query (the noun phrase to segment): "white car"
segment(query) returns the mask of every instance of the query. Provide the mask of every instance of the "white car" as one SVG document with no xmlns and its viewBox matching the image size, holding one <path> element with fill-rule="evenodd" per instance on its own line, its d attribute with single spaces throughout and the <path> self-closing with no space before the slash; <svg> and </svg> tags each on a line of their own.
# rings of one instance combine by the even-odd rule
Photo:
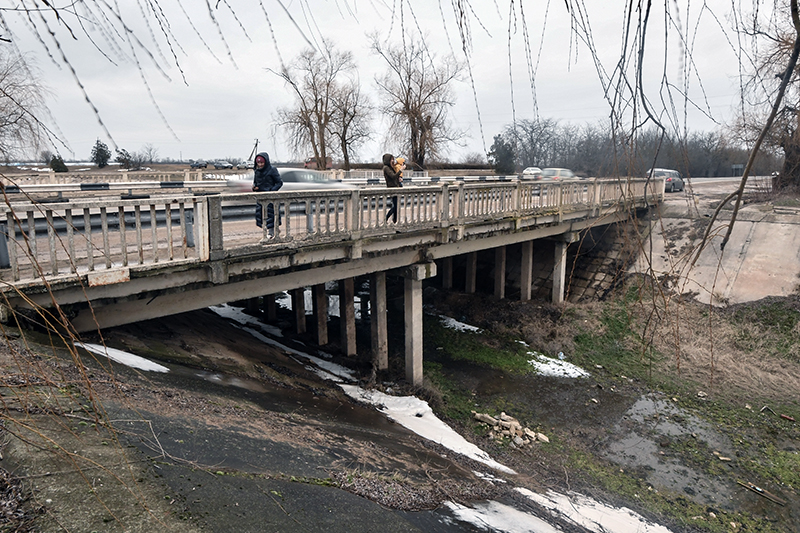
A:
<svg viewBox="0 0 800 533">
<path fill-rule="evenodd" d="M 528 167 L 523 170 L 522 174 L 523 178 L 533 179 L 540 178 L 542 174 L 542 170 L 538 167 Z"/>
<path fill-rule="evenodd" d="M 568 179 L 576 177 L 574 173 L 570 170 L 565 168 L 545 168 L 542 172 L 541 179 Z"/>
</svg>

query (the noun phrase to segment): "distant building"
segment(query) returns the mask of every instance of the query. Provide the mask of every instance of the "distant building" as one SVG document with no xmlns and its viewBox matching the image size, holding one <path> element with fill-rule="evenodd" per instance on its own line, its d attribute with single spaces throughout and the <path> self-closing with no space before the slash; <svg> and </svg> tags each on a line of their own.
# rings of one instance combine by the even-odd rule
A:
<svg viewBox="0 0 800 533">
<path fill-rule="evenodd" d="M 305 160 L 303 167 L 307 169 L 318 169 L 316 158 L 310 157 Z M 326 161 L 326 170 L 332 169 L 332 158 L 327 156 Z"/>
</svg>

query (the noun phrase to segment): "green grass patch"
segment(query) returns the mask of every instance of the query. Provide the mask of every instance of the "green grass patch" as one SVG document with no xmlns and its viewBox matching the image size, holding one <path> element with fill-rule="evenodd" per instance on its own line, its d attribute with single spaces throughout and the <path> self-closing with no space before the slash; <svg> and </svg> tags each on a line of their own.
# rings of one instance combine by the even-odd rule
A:
<svg viewBox="0 0 800 533">
<path fill-rule="evenodd" d="M 602 312 L 600 318 L 601 327 L 599 331 L 584 331 L 577 334 L 574 339 L 576 348 L 571 361 L 588 369 L 600 364 L 612 374 L 647 379 L 652 378 L 652 367 L 663 359 L 643 342 L 638 332 L 636 305 L 626 299 L 610 303 Z"/>
<path fill-rule="evenodd" d="M 516 374 L 535 372 L 528 361 L 531 357 L 527 353 L 530 349 L 518 342 L 501 338 L 484 332 L 478 333 L 463 332 L 444 326 L 439 318 L 435 316 L 426 315 L 424 326 L 426 344 L 430 350 L 440 351 L 453 360 L 465 361 Z"/>
<path fill-rule="evenodd" d="M 459 387 L 458 383 L 452 380 L 444 374 L 442 364 L 430 361 L 424 361 L 424 373 L 426 378 L 441 396 L 441 412 L 436 414 L 442 414 L 451 419 L 463 421 L 471 419 L 471 410 L 480 410 L 475 404 L 475 398 L 472 392 Z"/>
</svg>

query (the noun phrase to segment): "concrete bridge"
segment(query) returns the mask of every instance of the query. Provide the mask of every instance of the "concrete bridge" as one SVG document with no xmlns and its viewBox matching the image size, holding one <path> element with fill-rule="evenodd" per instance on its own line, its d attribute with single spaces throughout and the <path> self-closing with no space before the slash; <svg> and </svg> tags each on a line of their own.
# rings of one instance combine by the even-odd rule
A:
<svg viewBox="0 0 800 533">
<path fill-rule="evenodd" d="M 463 256 L 465 291 L 475 292 L 478 251 L 494 250 L 494 294 L 505 298 L 507 246 L 520 244 L 520 299 L 530 299 L 534 248 L 538 239 L 554 242 L 552 301 L 563 302 L 567 247 L 586 229 L 627 219 L 633 210 L 653 206 L 663 199 L 663 182 L 633 179 L 616 180 L 457 182 L 397 189 L 371 188 L 236 194 L 209 194 L 166 191 L 143 198 L 86 197 L 65 202 L 10 201 L 0 208 L 0 277 L 4 301 L 1 318 L 8 320 L 12 312 L 36 316 L 37 320 L 79 333 L 179 313 L 233 301 L 263 297 L 266 315 L 274 314 L 274 295 L 288 290 L 292 295 L 297 333 L 306 333 L 305 288 L 311 287 L 317 344 L 328 345 L 328 299 L 325 293 L 326 282 L 338 282 L 340 297 L 341 350 L 348 356 L 356 353 L 354 299 L 356 277 L 369 276 L 372 353 L 380 370 L 388 367 L 386 274 L 404 278 L 404 314 L 406 378 L 415 385 L 422 381 L 422 282 L 440 275 L 443 287 L 452 288 L 454 258 Z M 275 231 L 255 227 L 253 216 L 256 204 L 265 213 L 273 210 L 280 222 Z M 394 196 L 399 204 L 397 223 L 385 219 Z"/>
</svg>

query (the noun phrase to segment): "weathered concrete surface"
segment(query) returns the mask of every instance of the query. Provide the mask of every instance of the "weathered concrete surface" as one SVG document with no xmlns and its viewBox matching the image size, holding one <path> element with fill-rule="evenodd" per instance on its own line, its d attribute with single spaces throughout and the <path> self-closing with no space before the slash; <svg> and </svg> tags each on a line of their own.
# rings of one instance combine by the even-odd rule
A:
<svg viewBox="0 0 800 533">
<path fill-rule="evenodd" d="M 719 305 L 753 301 L 768 296 L 786 296 L 796 292 L 800 283 L 800 209 L 777 207 L 768 201 L 746 205 L 740 210 L 728 243 L 723 251 L 720 247 L 731 219 L 730 206 L 722 211 L 694 265 L 691 264 L 701 247 L 703 235 L 713 213 L 713 207 L 720 197 L 721 187 L 704 187 L 700 184 L 693 193 L 669 195 L 661 210 L 661 218 L 653 221 L 651 234 L 632 270 L 639 272 L 651 271 L 669 287 L 684 293 L 693 293 L 698 301 Z M 728 189 L 733 189 L 735 185 L 729 184 Z"/>
</svg>

